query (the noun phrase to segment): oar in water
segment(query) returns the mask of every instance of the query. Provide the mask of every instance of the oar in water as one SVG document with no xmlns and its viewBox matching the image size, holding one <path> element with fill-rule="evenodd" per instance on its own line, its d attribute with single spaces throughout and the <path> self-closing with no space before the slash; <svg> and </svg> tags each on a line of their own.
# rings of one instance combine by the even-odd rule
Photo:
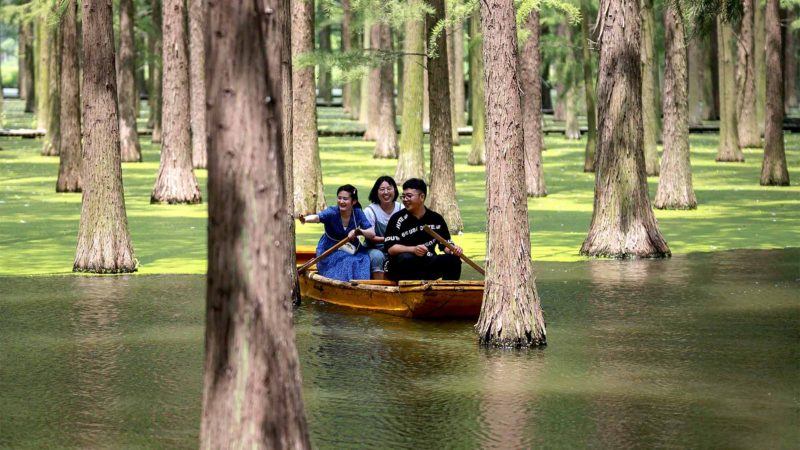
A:
<svg viewBox="0 0 800 450">
<path fill-rule="evenodd" d="M 456 251 L 455 250 L 454 246 L 437 233 L 431 229 L 428 225 L 424 225 L 422 230 L 434 238 L 440 243 L 446 247 L 452 252 Z M 462 260 L 463 260 L 472 267 L 478 272 L 485 277 L 485 270 L 462 253 L 460 256 Z"/>
<path fill-rule="evenodd" d="M 350 239 L 349 237 L 345 237 L 330 248 L 317 257 L 310 260 L 297 269 L 298 276 L 300 275 L 310 267 L 315 264 L 324 259 L 334 252 L 347 243 Z M 361 231 L 359 228 L 356 228 L 356 235 L 359 235 Z"/>
</svg>

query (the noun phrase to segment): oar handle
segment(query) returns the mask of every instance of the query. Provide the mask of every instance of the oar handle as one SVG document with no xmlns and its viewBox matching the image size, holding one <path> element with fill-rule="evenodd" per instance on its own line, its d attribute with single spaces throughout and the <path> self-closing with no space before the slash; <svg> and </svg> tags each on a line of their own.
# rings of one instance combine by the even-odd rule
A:
<svg viewBox="0 0 800 450">
<path fill-rule="evenodd" d="M 297 269 L 298 276 L 305 271 L 310 267 L 320 261 L 324 259 L 344 245 L 351 239 L 347 236 L 341 240 L 324 252 L 321 255 L 310 260 Z M 361 231 L 357 227 L 356 232 L 357 236 Z"/>
<path fill-rule="evenodd" d="M 424 231 L 453 252 L 455 251 L 454 246 L 437 233 L 431 229 L 428 225 L 423 225 L 423 231 Z M 468 264 L 481 274 L 485 276 L 485 270 L 462 253 L 460 256 L 462 260 Z"/>
</svg>

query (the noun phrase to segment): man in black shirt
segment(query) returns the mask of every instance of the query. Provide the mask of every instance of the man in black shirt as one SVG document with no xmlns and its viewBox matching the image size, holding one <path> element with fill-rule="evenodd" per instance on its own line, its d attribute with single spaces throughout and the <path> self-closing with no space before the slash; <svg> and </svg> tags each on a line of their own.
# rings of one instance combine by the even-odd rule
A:
<svg viewBox="0 0 800 450">
<path fill-rule="evenodd" d="M 425 232 L 422 226 L 427 225 L 449 242 L 452 243 L 447 225 L 441 215 L 425 207 L 424 203 L 427 193 L 427 186 L 422 179 L 410 179 L 403 184 L 402 202 L 405 208 L 394 214 L 388 221 L 384 245 L 389 255 L 388 268 L 389 277 L 394 280 L 433 280 L 441 278 L 445 280 L 459 280 L 461 271 L 461 263 L 460 256 L 464 251 L 456 245 L 453 252 Z M 437 245 L 445 253 L 436 254 Z"/>
</svg>

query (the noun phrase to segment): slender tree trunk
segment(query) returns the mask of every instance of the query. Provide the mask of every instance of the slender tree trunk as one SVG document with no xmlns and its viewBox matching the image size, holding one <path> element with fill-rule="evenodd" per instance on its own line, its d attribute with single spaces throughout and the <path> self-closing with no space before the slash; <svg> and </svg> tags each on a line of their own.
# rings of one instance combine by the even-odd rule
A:
<svg viewBox="0 0 800 450">
<path fill-rule="evenodd" d="M 717 22 L 713 22 L 713 29 L 709 32 L 708 47 L 708 62 L 711 77 L 707 77 L 707 95 L 710 101 L 709 103 L 711 106 L 708 118 L 710 120 L 719 120 L 721 116 L 720 97 L 721 86 L 719 82 L 721 69 L 720 64 L 720 48 L 718 40 L 719 32 Z"/>
<path fill-rule="evenodd" d="M 118 84 L 118 99 L 119 105 L 121 158 L 123 162 L 141 162 L 142 158 L 136 122 L 136 111 L 138 107 L 138 98 L 135 85 L 135 61 L 136 63 L 134 32 L 134 21 L 135 13 L 133 0 L 119 0 L 119 26 L 120 32 L 117 74 Z"/>
<path fill-rule="evenodd" d="M 396 181 L 400 184 L 411 178 L 425 178 L 423 144 L 422 114 L 423 110 L 423 82 L 424 60 L 423 54 L 424 50 L 424 20 L 422 15 L 408 19 L 405 24 L 403 78 L 403 110 L 401 120 L 401 132 L 399 146 L 398 164 L 395 176 Z M 419 10 L 419 0 L 410 0 L 408 10 Z"/>
<path fill-rule="evenodd" d="M 547 110 L 552 112 L 554 110 L 552 96 L 552 84 L 550 80 L 550 72 L 551 66 L 548 62 L 544 67 L 542 71 L 543 76 L 542 85 L 542 109 Z M 545 31 L 543 34 L 547 32 Z"/>
<path fill-rule="evenodd" d="M 373 155 L 376 158 L 398 158 L 398 141 L 395 120 L 394 93 L 394 64 L 390 58 L 380 67 L 378 109 L 378 125 L 376 131 L 376 144 Z M 380 23 L 379 43 L 382 51 L 392 52 L 392 30 L 388 24 Z"/>
<path fill-rule="evenodd" d="M 190 126 L 190 103 L 186 19 L 186 8 L 183 0 L 165 0 L 163 6 L 163 37 L 164 41 L 163 62 L 163 142 L 161 148 L 160 168 L 151 197 L 151 203 L 167 203 L 171 204 L 186 203 L 192 204 L 202 202 L 201 193 L 192 166 L 192 152 Z"/>
<path fill-rule="evenodd" d="M 352 50 L 351 39 L 351 30 L 352 12 L 350 0 L 341 0 L 342 13 L 341 34 L 341 47 L 343 53 L 347 53 Z M 351 94 L 352 82 L 345 80 L 342 87 L 342 104 L 345 114 L 352 114 L 352 99 Z"/>
<path fill-rule="evenodd" d="M 696 209 L 697 203 L 693 189 L 690 160 L 689 141 L 687 74 L 688 59 L 682 12 L 678 3 L 674 2 L 665 6 L 664 14 L 665 34 L 664 111 L 664 140 L 660 176 L 654 206 L 660 209 Z"/>
<path fill-rule="evenodd" d="M 325 208 L 321 163 L 318 145 L 314 66 L 299 69 L 295 68 L 292 75 L 293 146 L 294 196 L 295 214 L 306 214 L 319 212 Z M 292 0 L 291 36 L 292 56 L 296 57 L 301 54 L 311 52 L 314 48 L 314 0 Z"/>
<path fill-rule="evenodd" d="M 82 85 L 82 108 L 85 126 L 83 137 L 84 150 L 83 173 L 83 192 L 74 271 L 101 273 L 133 272 L 138 269 L 128 229 L 121 172 L 119 126 L 117 114 L 116 81 L 114 53 L 112 3 L 104 0 L 83 0 L 82 5 L 83 80 Z"/>
<path fill-rule="evenodd" d="M 760 134 L 757 121 L 756 98 L 754 39 L 753 31 L 754 17 L 754 0 L 742 0 L 744 13 L 740 25 L 737 43 L 737 57 L 736 76 L 738 136 L 741 147 L 761 147 Z"/>
<path fill-rule="evenodd" d="M 782 27 L 783 32 L 784 62 L 784 77 L 785 112 L 787 113 L 792 109 L 798 106 L 798 97 L 796 87 L 797 71 L 796 40 L 796 36 L 792 26 L 795 20 L 796 16 L 794 9 L 790 8 L 785 10 L 786 14 L 785 23 L 787 25 Z"/>
<path fill-rule="evenodd" d="M 689 77 L 688 86 L 689 125 L 696 126 L 702 125 L 702 121 L 708 117 L 708 105 L 705 99 L 705 86 L 706 56 L 704 50 L 704 39 L 702 35 L 695 35 L 688 46 L 688 67 Z"/>
<path fill-rule="evenodd" d="M 458 129 L 459 126 L 456 122 L 456 94 L 455 65 L 456 67 L 455 56 L 455 25 L 449 26 L 442 30 L 443 34 L 446 34 L 446 41 L 448 60 L 449 86 L 449 95 L 450 103 L 452 144 L 458 146 L 460 141 Z M 450 12 L 445 11 L 446 20 L 451 21 Z"/>
<path fill-rule="evenodd" d="M 589 232 L 579 253 L 589 256 L 628 257 L 662 257 L 670 255 L 670 251 L 657 225 L 649 200 L 643 149 L 641 87 L 640 26 L 639 3 L 634 1 L 602 0 L 600 6 L 602 26 L 599 39 L 600 59 L 598 90 L 599 110 L 599 127 L 593 214 Z"/>
<path fill-rule="evenodd" d="M 754 75 L 756 83 L 756 103 L 757 121 L 760 135 L 763 135 L 765 131 L 764 125 L 765 125 L 766 68 L 765 49 L 766 44 L 765 29 L 765 2 L 761 0 L 755 0 L 754 3 L 754 58 L 755 62 Z"/>
<path fill-rule="evenodd" d="M 202 0 L 191 0 L 189 4 L 190 62 L 191 130 L 192 162 L 193 168 L 206 168 L 207 164 L 206 99 L 205 65 L 205 57 L 206 45 L 205 41 L 206 23 L 206 2 Z"/>
<path fill-rule="evenodd" d="M 452 235 L 460 233 L 464 227 L 457 201 L 456 194 L 451 115 L 450 83 L 447 38 L 443 31 L 436 39 L 437 56 L 428 60 L 429 89 L 428 94 L 431 116 L 430 139 L 431 164 L 430 173 L 430 207 L 444 218 Z M 436 23 L 445 20 L 445 0 L 432 0 L 428 3 L 435 11 L 426 17 L 426 42 L 431 40 Z"/>
<path fill-rule="evenodd" d="M 766 80 L 766 112 L 764 154 L 760 183 L 762 185 L 769 185 L 788 186 L 790 182 L 785 153 L 783 131 L 784 109 L 784 94 L 783 90 L 785 86 L 783 79 L 784 73 L 780 70 L 768 70 Z M 782 54 L 781 39 L 781 29 L 779 11 L 779 0 L 767 0 L 765 15 L 766 29 L 766 65 L 771 68 L 780 67 Z"/>
<path fill-rule="evenodd" d="M 305 449 L 311 447 L 302 399 L 302 385 L 289 299 L 292 288 L 288 274 L 295 270 L 291 256 L 294 252 L 287 223 L 282 140 L 282 55 L 282 44 L 288 31 L 282 22 L 289 17 L 281 0 L 268 0 L 264 3 L 236 1 L 209 4 L 209 32 L 208 79 L 210 104 L 209 199 L 209 255 L 207 284 L 204 387 L 200 445 L 203 449 L 232 448 L 288 448 Z"/>
<path fill-rule="evenodd" d="M 161 0 L 151 0 L 151 18 L 153 22 L 153 30 L 150 35 L 154 62 L 152 69 L 151 112 L 153 126 L 151 138 L 151 143 L 162 143 L 163 83 L 163 56 L 162 13 Z"/>
<path fill-rule="evenodd" d="M 660 132 L 659 127 L 659 121 L 661 106 L 656 95 L 659 89 L 657 73 L 658 69 L 655 51 L 655 22 L 653 0 L 640 0 L 641 5 L 641 37 L 642 41 L 641 54 L 642 76 L 642 105 L 644 140 L 644 148 L 646 172 L 648 176 L 659 176 L 659 167 L 657 143 Z"/>
<path fill-rule="evenodd" d="M 24 111 L 30 114 L 34 112 L 37 99 L 36 100 L 35 80 L 36 76 L 35 67 L 36 63 L 34 51 L 34 28 L 33 23 L 27 23 L 20 26 L 23 33 L 22 37 L 23 39 L 24 66 L 23 70 L 26 81 L 24 89 L 25 107 Z"/>
<path fill-rule="evenodd" d="M 36 117 L 36 123 L 38 128 L 46 128 L 50 108 L 49 104 L 48 77 L 48 72 L 49 66 L 47 57 L 48 53 L 49 41 L 48 36 L 46 18 L 42 17 L 37 19 L 34 33 L 35 45 L 35 53 L 34 57 L 36 61 L 35 78 L 35 91 L 36 105 L 35 109 Z"/>
<path fill-rule="evenodd" d="M 325 106 L 331 106 L 332 102 L 332 76 L 330 67 L 326 66 L 319 66 L 319 94 Z M 331 44 L 331 29 L 330 25 L 323 25 L 319 31 L 319 50 L 328 53 L 330 53 L 332 49 Z M 320 2 L 319 9 L 321 14 L 325 14 Z"/>
<path fill-rule="evenodd" d="M 369 107 L 370 109 L 371 100 L 370 95 L 372 91 L 370 84 L 373 82 L 373 77 L 378 77 L 375 74 L 375 70 L 371 68 L 366 76 L 362 78 L 360 86 L 361 91 L 360 96 L 359 114 L 358 119 L 360 122 L 366 125 L 366 130 L 364 136 L 364 140 L 374 140 L 370 135 Z M 371 36 L 371 32 L 370 23 L 365 19 L 362 38 L 362 48 L 366 50 L 371 48 L 370 42 Z"/>
<path fill-rule="evenodd" d="M 585 97 L 587 120 L 587 140 L 585 148 L 584 168 L 584 172 L 594 172 L 596 156 L 597 140 L 596 97 L 595 93 L 592 58 L 589 48 L 589 37 L 588 0 L 581 0 L 581 19 L 582 63 L 585 93 Z"/>
<path fill-rule="evenodd" d="M 379 114 L 379 104 L 381 81 L 381 68 L 379 66 L 369 68 L 369 73 L 366 85 L 366 96 L 361 100 L 367 105 L 366 114 L 366 129 L 363 138 L 366 141 L 374 141 L 377 139 L 379 123 L 380 119 Z M 369 47 L 373 53 L 381 49 L 380 43 L 382 26 L 380 22 L 376 21 L 369 25 Z"/>
<path fill-rule="evenodd" d="M 76 0 L 69 0 L 64 11 L 61 24 L 62 43 L 61 62 L 61 94 L 60 117 L 61 128 L 60 145 L 60 161 L 58 177 L 56 185 L 56 192 L 80 192 L 82 188 L 81 168 L 82 169 L 83 152 L 81 140 L 79 62 L 78 54 L 77 21 L 77 7 Z"/>
<path fill-rule="evenodd" d="M 575 83 L 573 83 L 565 87 L 564 102 L 564 110 L 565 114 L 564 118 L 565 122 L 565 138 L 571 140 L 580 140 L 581 134 L 578 119 L 577 91 L 578 87 Z M 575 64 L 574 58 L 571 64 Z"/>
<path fill-rule="evenodd" d="M 27 77 L 30 75 L 27 73 L 25 47 L 26 43 L 25 28 L 25 24 L 19 24 L 17 30 L 18 34 L 17 43 L 17 57 L 18 71 L 17 86 L 20 100 L 25 100 L 27 92 Z"/>
<path fill-rule="evenodd" d="M 350 118 L 353 120 L 361 121 L 360 113 L 361 97 L 361 89 L 362 79 L 354 79 L 349 81 L 350 91 Z M 362 43 L 356 28 L 352 28 L 349 39 L 350 39 L 350 50 L 360 50 Z"/>
<path fill-rule="evenodd" d="M 53 26 L 47 25 L 47 58 L 46 58 L 47 70 L 46 87 L 47 91 L 47 101 L 45 129 L 47 130 L 43 144 L 41 154 L 45 156 L 55 156 L 59 155 L 60 149 L 60 77 L 60 35 L 58 26 Z"/>
<path fill-rule="evenodd" d="M 526 19 L 524 25 L 530 34 L 527 40 L 523 43 L 519 57 L 519 76 L 521 92 L 522 121 L 524 141 L 524 162 L 527 197 L 542 197 L 547 195 L 542 160 L 542 146 L 543 140 L 541 98 L 541 63 L 539 11 L 534 9 Z"/>
<path fill-rule="evenodd" d="M 744 156 L 740 148 L 737 129 L 737 119 L 736 108 L 737 96 L 735 81 L 735 62 L 733 49 L 734 43 L 734 34 L 731 25 L 718 19 L 717 26 L 719 65 L 720 115 L 720 141 L 716 160 L 720 162 L 744 162 Z"/>
<path fill-rule="evenodd" d="M 456 131 L 460 128 L 465 126 L 465 103 L 466 99 L 464 82 L 465 78 L 464 69 L 464 33 L 462 21 L 458 21 L 454 24 L 453 31 L 453 51 L 454 69 L 453 73 L 454 85 L 453 95 L 454 99 L 453 120 Z"/>
<path fill-rule="evenodd" d="M 475 328 L 481 344 L 504 347 L 528 347 L 546 344 L 546 331 L 531 260 L 528 215 L 524 179 L 524 142 L 518 72 L 517 41 L 513 0 L 485 0 L 480 4 L 481 24 L 484 41 L 483 57 L 486 71 L 485 80 L 487 127 L 487 249 L 486 286 L 481 314 Z"/>
<path fill-rule="evenodd" d="M 470 19 L 470 38 L 474 41 L 470 48 L 469 62 L 470 78 L 470 105 L 472 128 L 471 150 L 468 156 L 468 165 L 484 165 L 486 161 L 485 138 L 485 110 L 483 48 L 480 21 L 480 15 L 476 12 Z"/>
</svg>

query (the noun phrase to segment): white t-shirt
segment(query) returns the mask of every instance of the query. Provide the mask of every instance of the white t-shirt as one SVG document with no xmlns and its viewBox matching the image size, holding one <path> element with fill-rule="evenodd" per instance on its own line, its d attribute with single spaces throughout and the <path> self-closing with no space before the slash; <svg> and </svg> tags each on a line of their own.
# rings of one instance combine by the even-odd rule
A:
<svg viewBox="0 0 800 450">
<path fill-rule="evenodd" d="M 403 208 L 399 202 L 395 202 L 393 210 L 390 214 L 386 214 L 379 204 L 371 204 L 367 207 L 362 210 L 370 222 L 375 226 L 379 223 L 384 224 L 384 229 L 392 215 L 399 211 Z"/>
</svg>

